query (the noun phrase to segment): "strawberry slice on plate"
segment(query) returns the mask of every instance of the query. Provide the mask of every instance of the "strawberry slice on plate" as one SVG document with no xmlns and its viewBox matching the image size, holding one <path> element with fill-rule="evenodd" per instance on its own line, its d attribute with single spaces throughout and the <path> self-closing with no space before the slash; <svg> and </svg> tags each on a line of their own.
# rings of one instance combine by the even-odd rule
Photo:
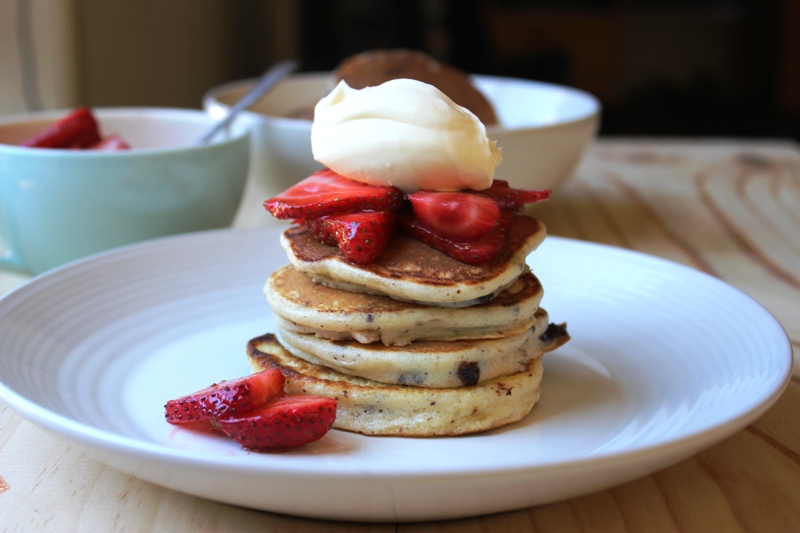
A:
<svg viewBox="0 0 800 533">
<path fill-rule="evenodd" d="M 212 424 L 247 449 L 258 451 L 281 449 L 303 445 L 318 440 L 328 432 L 335 420 L 337 403 L 335 399 L 317 396 L 288 394 L 277 398 L 257 409 L 244 414 L 215 419 Z"/>
<path fill-rule="evenodd" d="M 365 211 L 359 212 L 328 216 L 306 220 L 307 225 L 318 241 L 324 244 L 338 246 L 342 254 L 348 261 L 359 264 L 368 264 L 382 255 L 394 233 L 397 221 L 397 214 L 393 211 Z"/>
<path fill-rule="evenodd" d="M 307 219 L 336 214 L 341 214 L 359 211 L 384 211 L 397 209 L 403 205 L 403 196 L 400 190 L 394 187 L 369 185 L 345 178 L 329 170 L 323 170 L 315 173 L 274 197 L 264 202 L 265 208 L 278 219 Z"/>
<path fill-rule="evenodd" d="M 248 376 L 218 383 L 196 392 L 167 402 L 165 406 L 165 417 L 168 423 L 179 425 L 187 424 L 197 426 L 198 421 L 206 420 L 248 412 L 261 406 L 283 394 L 285 379 L 282 373 L 276 369 L 268 369 Z"/>
<path fill-rule="evenodd" d="M 407 196 L 418 220 L 425 226 L 444 239 L 462 242 L 471 242 L 479 239 L 490 232 L 499 223 L 501 212 L 499 204 L 491 198 L 482 195 L 469 192 L 449 192 L 419 191 Z"/>
<path fill-rule="evenodd" d="M 505 243 L 506 230 L 512 221 L 513 215 L 509 212 L 502 212 L 499 223 L 485 235 L 476 241 L 468 242 L 455 241 L 441 236 L 426 226 L 409 211 L 405 211 L 401 216 L 399 220 L 400 227 L 408 234 L 433 248 L 458 261 L 468 264 L 480 264 L 489 261 L 498 255 Z"/>
<path fill-rule="evenodd" d="M 66 149 L 73 148 L 87 148 L 101 141 L 99 126 L 89 107 L 81 107 L 19 144 L 23 146 L 41 148 L 62 148 Z"/>
</svg>

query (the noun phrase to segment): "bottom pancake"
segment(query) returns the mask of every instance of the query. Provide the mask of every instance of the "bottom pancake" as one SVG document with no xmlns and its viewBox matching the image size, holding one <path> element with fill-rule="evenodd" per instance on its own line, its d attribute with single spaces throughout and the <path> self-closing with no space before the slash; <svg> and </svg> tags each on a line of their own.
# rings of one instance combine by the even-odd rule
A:
<svg viewBox="0 0 800 533">
<path fill-rule="evenodd" d="M 524 371 L 496 378 L 477 385 L 455 388 L 437 389 L 400 385 L 388 385 L 353 376 L 349 376 L 295 357 L 282 347 L 272 333 L 248 341 L 247 350 L 249 360 L 254 369 L 279 368 L 286 378 L 285 392 L 326 396 L 338 400 L 335 428 L 371 435 L 427 437 L 461 435 L 489 430 L 517 421 L 526 416 L 540 397 L 539 391 L 543 370 L 540 359 L 532 360 Z"/>
</svg>

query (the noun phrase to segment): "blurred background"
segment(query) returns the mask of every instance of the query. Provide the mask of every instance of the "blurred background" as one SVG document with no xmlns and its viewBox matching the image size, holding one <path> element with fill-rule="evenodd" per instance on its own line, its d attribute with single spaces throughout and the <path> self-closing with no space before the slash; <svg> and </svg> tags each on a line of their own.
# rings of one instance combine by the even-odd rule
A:
<svg viewBox="0 0 800 533">
<path fill-rule="evenodd" d="M 0 115 L 44 108 L 66 108 L 81 104 L 96 106 L 152 105 L 200 108 L 202 95 L 217 84 L 260 75 L 272 62 L 289 57 L 299 59 L 304 71 L 331 70 L 342 58 L 368 49 L 402 47 L 419 49 L 469 72 L 548 81 L 584 89 L 599 97 L 604 107 L 601 135 L 788 137 L 800 140 L 800 0 L 181 0 L 0 0 Z"/>
</svg>

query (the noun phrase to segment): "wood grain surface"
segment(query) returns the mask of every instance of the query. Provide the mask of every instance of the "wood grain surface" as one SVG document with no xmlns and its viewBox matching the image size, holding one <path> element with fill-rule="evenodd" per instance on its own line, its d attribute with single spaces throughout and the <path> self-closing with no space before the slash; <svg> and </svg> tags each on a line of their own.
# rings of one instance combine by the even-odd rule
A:
<svg viewBox="0 0 800 533">
<path fill-rule="evenodd" d="M 101 532 L 460 532 L 783 532 L 800 531 L 800 374 L 797 359 L 800 348 L 800 148 L 793 143 L 720 140 L 605 140 L 597 141 L 568 183 L 548 202 L 536 205 L 534 213 L 546 223 L 550 234 L 604 243 L 660 256 L 715 275 L 754 297 L 776 316 L 790 336 L 795 354 L 795 374 L 786 392 L 762 418 L 739 433 L 679 464 L 632 482 L 578 498 L 524 510 L 468 519 L 426 523 L 368 524 L 317 521 L 243 509 L 177 493 L 115 471 L 76 450 L 70 441 L 42 430 L 0 403 L 0 531 Z M 237 226 L 269 225 L 269 217 L 261 214 L 257 187 L 252 187 Z M 24 281 L 25 277 L 0 272 L 0 291 L 4 292 Z"/>
</svg>

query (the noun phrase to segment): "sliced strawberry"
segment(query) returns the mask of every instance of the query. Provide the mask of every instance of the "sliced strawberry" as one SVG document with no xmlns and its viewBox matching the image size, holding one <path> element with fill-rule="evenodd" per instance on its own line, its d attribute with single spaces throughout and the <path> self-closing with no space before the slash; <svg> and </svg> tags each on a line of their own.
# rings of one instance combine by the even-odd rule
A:
<svg viewBox="0 0 800 533">
<path fill-rule="evenodd" d="M 505 243 L 506 230 L 514 216 L 508 212 L 503 212 L 499 222 L 492 230 L 483 237 L 473 242 L 458 242 L 443 237 L 424 225 L 411 212 L 405 211 L 399 219 L 400 226 L 405 232 L 435 249 L 461 262 L 469 264 L 478 264 L 486 262 L 495 257 L 502 249 Z"/>
<path fill-rule="evenodd" d="M 338 243 L 334 234 L 334 225 L 329 217 L 321 217 L 316 219 L 302 220 L 298 222 L 301 224 L 306 224 L 306 225 L 314 236 L 317 241 L 328 246 L 338 247 Z M 339 215 L 339 217 L 345 216 L 347 215 Z"/>
<path fill-rule="evenodd" d="M 223 381 L 189 395 L 173 400 L 168 401 L 165 406 L 165 416 L 168 423 L 175 424 L 186 424 L 217 417 L 247 412 L 265 404 L 283 393 L 285 379 L 280 371 L 276 369 L 269 369 L 248 376 L 228 381 Z"/>
<path fill-rule="evenodd" d="M 213 426 L 212 418 L 207 419 L 194 420 L 189 422 L 174 423 L 173 425 L 178 425 L 182 429 L 188 429 L 196 432 L 217 433 L 221 433 L 221 430 Z"/>
<path fill-rule="evenodd" d="M 95 144 L 101 140 L 98 124 L 91 111 L 88 107 L 80 107 L 35 135 L 22 142 L 21 146 L 44 148 L 86 148 Z"/>
<path fill-rule="evenodd" d="M 327 433 L 335 420 L 337 401 L 326 397 L 290 394 L 282 396 L 259 408 L 245 414 L 228 416 L 214 420 L 212 424 L 247 449 L 259 451 L 288 448 L 302 445 L 318 440 Z"/>
<path fill-rule="evenodd" d="M 507 182 L 503 180 L 494 180 L 491 186 L 487 189 L 479 191 L 478 194 L 490 197 L 496 201 L 500 206 L 502 210 L 515 212 L 521 210 L 525 204 L 543 201 L 549 199 L 551 195 L 551 190 L 524 190 L 511 188 Z"/>
<path fill-rule="evenodd" d="M 403 205 L 403 195 L 396 187 L 369 185 L 345 178 L 329 170 L 323 170 L 313 174 L 280 194 L 264 202 L 264 206 L 275 217 L 281 219 L 306 219 L 335 214 L 341 214 L 359 211 L 384 211 L 397 209 Z"/>
<path fill-rule="evenodd" d="M 419 191 L 408 196 L 416 216 L 420 222 L 439 236 L 449 240 L 464 242 L 476 241 L 485 235 L 497 225 L 500 219 L 501 210 L 497 202 L 486 196 L 468 192 L 447 192 Z"/>
<path fill-rule="evenodd" d="M 114 151 L 127 150 L 131 148 L 129 144 L 117 134 L 112 134 L 103 138 L 98 142 L 88 147 L 89 149 L 96 150 Z"/>
<path fill-rule="evenodd" d="M 397 213 L 393 211 L 366 211 L 337 215 L 333 215 L 307 220 L 306 224 L 318 240 L 324 244 L 338 246 L 344 257 L 349 261 L 359 264 L 366 264 L 372 262 L 383 254 L 389 241 L 394 233 L 397 221 Z"/>
</svg>

